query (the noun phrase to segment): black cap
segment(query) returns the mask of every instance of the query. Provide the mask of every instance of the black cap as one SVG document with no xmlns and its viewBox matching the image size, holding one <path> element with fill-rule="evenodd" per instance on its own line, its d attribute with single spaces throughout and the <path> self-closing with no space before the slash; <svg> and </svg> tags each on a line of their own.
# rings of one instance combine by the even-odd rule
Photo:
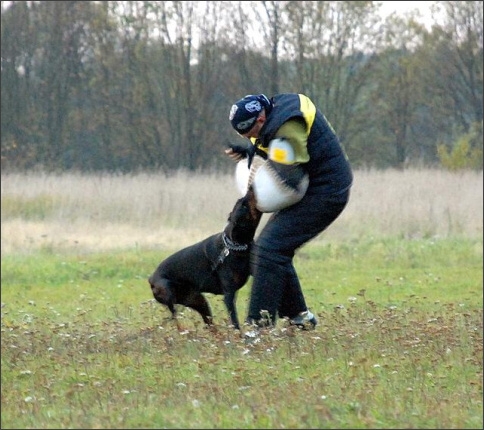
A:
<svg viewBox="0 0 484 430">
<path fill-rule="evenodd" d="M 271 102 L 263 93 L 258 95 L 247 95 L 232 105 L 229 116 L 229 119 L 234 129 L 240 134 L 244 134 L 250 131 L 250 130 L 254 125 L 258 116 L 262 110 L 271 107 Z"/>
</svg>

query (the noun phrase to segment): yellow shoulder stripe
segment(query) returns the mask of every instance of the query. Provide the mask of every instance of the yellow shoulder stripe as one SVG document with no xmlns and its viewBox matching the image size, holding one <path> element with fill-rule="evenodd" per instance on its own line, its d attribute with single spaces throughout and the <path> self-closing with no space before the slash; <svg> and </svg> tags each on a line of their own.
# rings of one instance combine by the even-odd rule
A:
<svg viewBox="0 0 484 430">
<path fill-rule="evenodd" d="M 300 105 L 300 109 L 308 126 L 307 129 L 307 134 L 309 135 L 315 118 L 316 112 L 316 108 L 313 102 L 306 96 L 302 94 L 299 94 Z"/>
</svg>

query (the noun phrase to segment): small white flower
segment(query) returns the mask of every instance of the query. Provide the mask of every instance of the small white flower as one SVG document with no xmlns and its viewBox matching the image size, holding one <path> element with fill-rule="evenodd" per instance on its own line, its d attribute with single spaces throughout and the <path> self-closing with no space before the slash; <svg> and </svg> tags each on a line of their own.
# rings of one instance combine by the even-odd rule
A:
<svg viewBox="0 0 484 430">
<path fill-rule="evenodd" d="M 256 338 L 258 336 L 258 332 L 255 330 L 251 330 L 253 331 L 249 331 L 245 332 L 245 336 L 249 338 Z"/>
</svg>

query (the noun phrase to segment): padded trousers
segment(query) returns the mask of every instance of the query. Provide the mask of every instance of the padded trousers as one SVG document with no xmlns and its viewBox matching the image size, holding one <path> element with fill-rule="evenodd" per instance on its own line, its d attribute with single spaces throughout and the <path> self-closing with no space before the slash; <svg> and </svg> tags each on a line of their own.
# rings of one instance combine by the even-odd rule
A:
<svg viewBox="0 0 484 430">
<path fill-rule="evenodd" d="M 300 283 L 293 262 L 295 252 L 303 245 L 325 230 L 341 213 L 347 204 L 350 192 L 347 190 L 339 194 L 328 196 L 322 195 L 310 187 L 301 201 L 292 206 L 272 214 L 257 238 L 251 252 L 251 273 L 253 277 L 246 323 L 257 323 L 265 325 L 261 318 L 267 310 L 270 317 L 269 323 L 275 324 L 277 316 L 282 317 L 294 318 L 301 312 L 308 310 Z"/>
</svg>

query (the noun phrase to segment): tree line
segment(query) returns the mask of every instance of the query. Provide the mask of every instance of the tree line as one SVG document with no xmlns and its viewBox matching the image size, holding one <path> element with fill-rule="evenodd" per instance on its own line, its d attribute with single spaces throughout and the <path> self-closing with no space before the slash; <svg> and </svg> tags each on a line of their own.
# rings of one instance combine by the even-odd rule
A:
<svg viewBox="0 0 484 430">
<path fill-rule="evenodd" d="M 227 118 L 232 103 L 247 94 L 294 92 L 307 94 L 328 118 L 338 134 L 354 167 L 403 168 L 410 165 L 482 168 L 483 78 L 483 6 L 481 1 L 435 1 L 434 11 L 439 17 L 427 28 L 415 15 L 380 17 L 380 2 L 356 1 L 108 1 L 2 1 L 1 20 L 1 168 L 132 172 L 140 169 L 170 171 L 186 169 L 190 171 L 224 170 L 233 167 L 222 154 L 228 142 L 240 143 Z"/>
</svg>

